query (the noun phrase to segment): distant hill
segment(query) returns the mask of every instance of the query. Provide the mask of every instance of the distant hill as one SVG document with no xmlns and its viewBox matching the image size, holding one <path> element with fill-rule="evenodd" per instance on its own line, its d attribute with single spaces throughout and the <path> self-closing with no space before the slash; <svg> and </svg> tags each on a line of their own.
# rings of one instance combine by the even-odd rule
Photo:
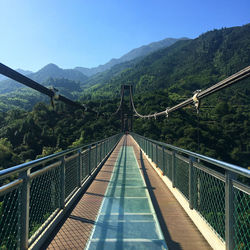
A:
<svg viewBox="0 0 250 250">
<path fill-rule="evenodd" d="M 107 63 L 103 65 L 99 65 L 98 67 L 89 68 L 79 67 L 74 68 L 87 76 L 91 76 L 98 73 L 111 69 L 114 66 L 121 63 L 130 61 L 140 57 L 144 57 L 157 50 L 171 46 L 171 45 L 180 40 L 186 40 L 189 38 L 174 39 L 176 38 L 166 38 L 166 39 L 156 42 L 151 43 L 132 50 L 118 59 L 112 59 Z"/>
<path fill-rule="evenodd" d="M 125 62 L 125 63 L 135 59 L 142 58 L 156 50 L 167 47 L 173 44 L 179 40 L 184 40 L 188 38 L 177 39 L 173 38 L 168 38 L 158 42 L 154 42 L 148 45 L 145 45 L 139 48 L 134 49 L 120 58 L 118 59 L 112 59 L 107 63 L 91 69 L 81 67 L 77 67 L 74 69 L 63 69 L 54 64 L 50 63 L 38 71 L 34 73 L 33 72 L 20 69 L 16 70 L 20 73 L 25 75 L 38 82 L 42 84 L 51 78 L 56 79 L 62 79 L 62 78 L 82 83 L 88 82 L 88 77 L 98 73 L 106 71 L 110 69 L 114 66 L 119 65 Z M 17 82 L 0 75 L 0 94 L 10 93 L 24 86 Z M 126 64 L 121 68 L 119 67 L 115 69 L 116 72 L 118 68 L 121 69 L 126 68 Z M 97 76 L 96 80 L 97 79 L 101 76 Z M 92 85 L 96 82 L 91 82 Z"/>
<path fill-rule="evenodd" d="M 20 69 L 16 69 L 16 71 L 26 76 L 32 74 L 33 72 L 32 71 Z"/>
<path fill-rule="evenodd" d="M 62 69 L 60 68 L 56 65 L 51 63 L 47 65 L 40 70 L 34 73 L 28 74 L 27 76 L 41 84 L 52 78 L 55 79 L 67 79 L 73 81 L 79 82 L 83 82 L 87 80 L 89 78 L 77 70 L 71 69 Z M 0 94 L 3 94 L 11 92 L 23 87 L 25 86 L 23 85 L 10 79 L 6 79 L 6 80 L 0 82 Z M 25 71 L 20 72 L 21 73 Z"/>
<path fill-rule="evenodd" d="M 20 84 L 21 86 L 20 88 L 4 94 L 0 94 L 0 111 L 7 111 L 13 109 L 17 109 L 32 110 L 32 109 L 36 103 L 41 102 L 50 103 L 50 98 L 47 96 L 27 87 L 25 87 Z M 80 86 L 80 83 L 75 81 L 69 80 L 65 78 L 56 79 L 50 78 L 43 82 L 43 85 L 48 88 L 55 87 L 59 91 L 58 93 L 72 100 L 78 100 L 80 94 L 82 90 Z"/>
<path fill-rule="evenodd" d="M 49 78 L 60 79 L 60 78 L 64 78 L 69 80 L 82 82 L 86 80 L 88 77 L 82 73 L 77 70 L 71 69 L 62 69 L 56 65 L 51 63 L 47 65 L 40 70 L 35 73 L 30 75 L 31 78 L 36 81 L 40 82 L 40 83 L 45 81 Z"/>
<path fill-rule="evenodd" d="M 87 81 L 91 87 L 84 92 L 87 96 L 91 95 L 95 98 L 111 97 L 115 95 L 119 95 L 121 84 L 133 84 L 137 93 L 145 91 L 150 91 L 158 89 L 168 89 L 174 93 L 178 93 L 184 95 L 198 89 L 205 88 L 230 75 L 240 70 L 245 67 L 250 65 L 250 23 L 241 27 L 225 28 L 218 30 L 214 30 L 203 34 L 197 38 L 192 40 L 186 40 L 178 41 L 171 46 L 152 53 L 141 60 L 132 64 L 118 72 L 112 73 L 112 69 L 102 74 L 96 79 L 97 75 Z M 120 66 L 116 65 L 117 69 Z"/>
</svg>

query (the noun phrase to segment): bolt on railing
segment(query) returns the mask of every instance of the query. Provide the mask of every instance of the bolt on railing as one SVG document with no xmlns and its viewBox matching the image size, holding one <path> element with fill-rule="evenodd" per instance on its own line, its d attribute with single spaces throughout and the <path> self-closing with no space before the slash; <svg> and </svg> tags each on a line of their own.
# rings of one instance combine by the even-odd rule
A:
<svg viewBox="0 0 250 250">
<path fill-rule="evenodd" d="M 13 167 L 0 171 L 0 249 L 28 249 L 31 245 L 41 234 L 60 211 L 64 210 L 68 201 L 74 197 L 97 167 L 104 162 L 106 158 L 114 148 L 119 141 L 122 135 L 118 134 L 98 142 L 67 150 L 39 159 Z"/>
<path fill-rule="evenodd" d="M 144 137 L 134 133 L 131 134 L 140 147 L 172 182 L 172 186 L 180 191 L 189 203 L 189 208 L 197 211 L 202 218 L 214 232 L 220 240 L 225 242 L 226 249 L 250 249 L 249 233 L 250 217 L 250 190 L 249 183 L 250 171 L 241 167 L 210 158 L 205 156 L 167 144 L 155 141 Z M 159 155 L 162 151 L 162 161 L 157 160 L 151 151 L 154 147 L 158 151 L 155 155 Z"/>
</svg>

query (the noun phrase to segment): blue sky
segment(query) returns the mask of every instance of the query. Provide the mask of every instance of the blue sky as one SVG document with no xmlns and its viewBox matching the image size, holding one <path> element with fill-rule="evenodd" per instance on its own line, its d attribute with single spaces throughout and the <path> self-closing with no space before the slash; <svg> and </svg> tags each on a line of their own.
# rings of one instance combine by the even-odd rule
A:
<svg viewBox="0 0 250 250">
<path fill-rule="evenodd" d="M 250 0 L 194 0 L 73 0 L 0 0 L 0 61 L 12 68 L 19 68 L 36 71 L 49 63 L 54 63 L 63 68 L 73 68 L 77 66 L 92 67 L 108 62 L 112 58 L 117 58 L 137 47 L 169 37 L 177 38 L 184 37 L 194 38 L 207 31 L 224 27 L 240 26 L 250 22 Z"/>
</svg>

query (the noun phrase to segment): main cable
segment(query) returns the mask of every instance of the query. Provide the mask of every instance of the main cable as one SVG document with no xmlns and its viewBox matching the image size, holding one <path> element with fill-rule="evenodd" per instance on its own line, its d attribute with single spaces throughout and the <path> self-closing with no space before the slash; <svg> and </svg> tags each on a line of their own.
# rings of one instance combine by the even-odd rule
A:
<svg viewBox="0 0 250 250">
<path fill-rule="evenodd" d="M 199 105 L 199 100 L 210 95 L 233 84 L 250 76 L 250 66 L 249 66 L 245 68 L 236 73 L 206 89 L 202 91 L 199 90 L 195 92 L 194 96 L 170 108 L 166 108 L 166 110 L 153 114 L 143 115 L 138 112 L 135 107 L 132 95 L 132 91 L 130 91 L 130 97 L 133 109 L 136 115 L 137 116 L 141 118 L 155 118 L 159 116 L 164 115 L 168 116 L 168 114 L 179 109 L 189 105 L 190 104 L 194 104 L 196 105 L 198 111 Z"/>
</svg>

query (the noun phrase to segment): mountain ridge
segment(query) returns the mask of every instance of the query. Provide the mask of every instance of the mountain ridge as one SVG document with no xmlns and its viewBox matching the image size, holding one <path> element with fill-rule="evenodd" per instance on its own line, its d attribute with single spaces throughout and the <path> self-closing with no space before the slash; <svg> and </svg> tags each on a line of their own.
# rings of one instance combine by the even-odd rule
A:
<svg viewBox="0 0 250 250">
<path fill-rule="evenodd" d="M 171 45 L 180 40 L 189 40 L 189 38 L 183 37 L 181 38 L 166 38 L 162 40 L 145 45 L 140 46 L 140 47 L 133 49 L 119 58 L 112 58 L 111 60 L 104 64 L 96 67 L 91 68 L 81 67 L 75 67 L 74 69 L 78 70 L 84 74 L 89 77 L 101 72 L 103 72 L 110 69 L 114 66 L 121 63 L 133 60 L 137 58 L 146 56 L 151 53 L 159 49 L 171 46 Z"/>
<path fill-rule="evenodd" d="M 86 76 L 82 73 L 76 70 L 70 69 L 63 69 L 52 63 L 49 63 L 41 69 L 36 72 L 26 75 L 26 76 L 39 83 L 43 85 L 47 81 L 51 78 L 58 79 L 67 79 L 73 81 L 79 82 L 83 82 L 87 80 L 88 77 Z M 2 81 L 0 81 L 0 94 L 4 94 L 9 93 L 13 91 L 16 91 L 17 89 L 25 87 L 25 86 L 11 79 L 6 79 Z"/>
<path fill-rule="evenodd" d="M 183 94 L 202 88 L 208 87 L 220 80 L 240 70 L 245 67 L 250 65 L 250 24 L 237 27 L 225 28 L 218 30 L 209 31 L 192 40 L 186 40 L 178 41 L 171 46 L 152 53 L 133 65 L 131 65 L 126 69 L 122 70 L 114 75 L 111 71 L 112 69 L 97 77 L 97 75 L 88 79 L 89 88 L 85 90 L 86 97 L 92 95 L 96 98 L 110 97 L 114 97 L 114 94 L 119 95 L 120 89 L 120 84 L 133 84 L 138 92 L 150 90 L 171 88 L 171 92 L 183 92 Z"/>
<path fill-rule="evenodd" d="M 69 80 L 79 82 L 83 85 L 87 81 L 89 76 L 93 76 L 95 74 L 101 73 L 106 71 L 117 65 L 131 61 L 137 58 L 142 58 L 158 49 L 170 46 L 176 42 L 176 41 L 189 39 L 187 38 L 179 38 L 181 39 L 173 38 L 167 38 L 162 40 L 148 44 L 132 50 L 127 53 L 121 57 L 117 59 L 111 59 L 108 63 L 92 68 L 76 67 L 73 69 L 63 69 L 56 65 L 57 64 L 50 63 L 46 65 L 42 68 L 36 72 L 33 72 L 20 69 L 20 73 L 25 75 L 41 84 L 45 83 L 49 78 L 60 79 L 65 78 Z M 23 87 L 21 84 L 11 79 L 9 79 L 3 76 L 1 81 L 0 77 L 0 94 L 3 94 L 11 92 Z"/>
</svg>

